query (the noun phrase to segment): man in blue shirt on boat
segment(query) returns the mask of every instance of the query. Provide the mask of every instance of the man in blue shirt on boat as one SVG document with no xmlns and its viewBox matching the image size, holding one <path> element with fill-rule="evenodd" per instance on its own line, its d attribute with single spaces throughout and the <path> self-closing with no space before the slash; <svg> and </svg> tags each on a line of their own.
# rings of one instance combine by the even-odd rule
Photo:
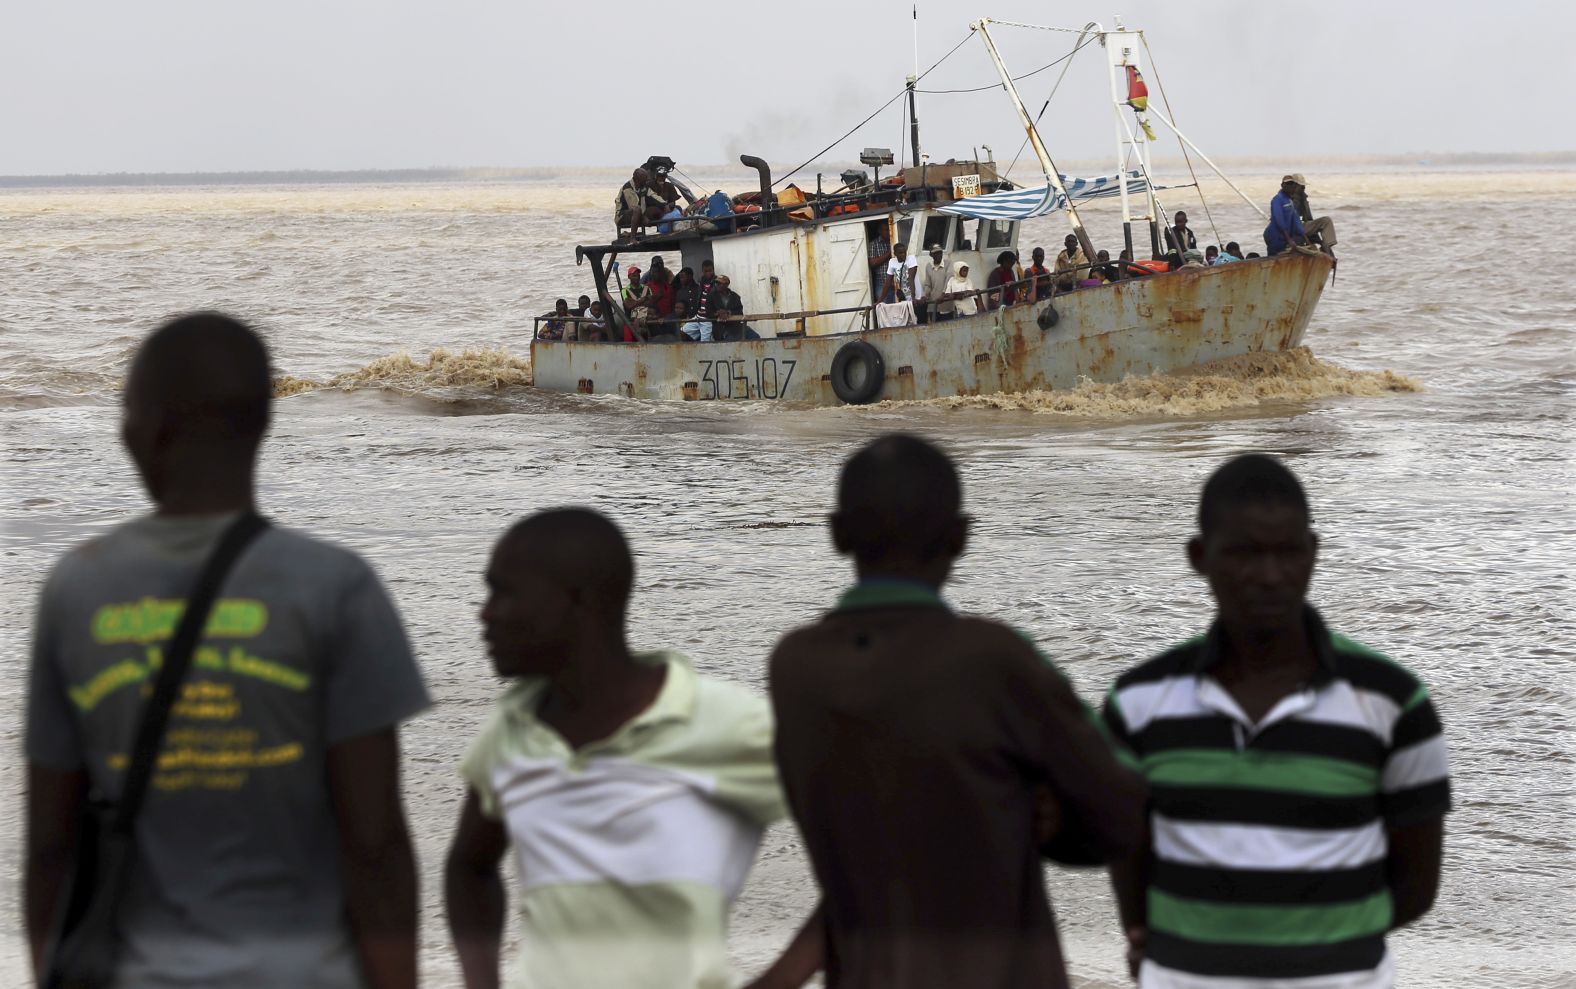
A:
<svg viewBox="0 0 1576 989">
<path fill-rule="evenodd" d="M 1270 206 L 1270 221 L 1264 233 L 1268 256 L 1274 256 L 1294 246 L 1308 250 L 1320 250 L 1332 256 L 1336 238 L 1332 220 L 1328 217 L 1313 218 L 1306 197 L 1306 181 L 1301 172 L 1283 176 L 1280 190 L 1272 199 Z"/>
</svg>

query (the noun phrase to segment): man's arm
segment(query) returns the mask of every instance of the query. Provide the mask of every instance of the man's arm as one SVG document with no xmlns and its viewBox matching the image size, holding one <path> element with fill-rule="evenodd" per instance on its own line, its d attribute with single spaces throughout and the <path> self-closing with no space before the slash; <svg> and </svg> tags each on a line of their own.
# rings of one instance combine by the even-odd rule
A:
<svg viewBox="0 0 1576 989">
<path fill-rule="evenodd" d="M 83 770 L 60 771 L 29 763 L 27 775 L 26 812 L 26 857 L 24 887 L 25 921 L 35 977 L 42 981 L 42 967 L 74 862 L 87 789 L 87 776 Z"/>
<path fill-rule="evenodd" d="M 1152 842 L 1146 825 L 1143 842 L 1139 848 L 1124 858 L 1112 863 L 1110 867 L 1111 882 L 1118 909 L 1120 922 L 1128 945 L 1128 962 L 1130 973 L 1136 980 L 1147 942 L 1147 891 L 1150 884 L 1154 860 L 1151 846 Z"/>
<path fill-rule="evenodd" d="M 1122 762 L 1111 740 L 1097 726 L 1091 712 L 1077 698 L 1067 681 L 1026 642 L 1021 642 L 1022 656 L 1012 667 L 1004 696 L 1031 763 L 1044 773 L 1072 826 L 1085 834 L 1100 858 L 1108 862 L 1121 859 L 1142 847 L 1147 788 L 1141 776 Z"/>
<path fill-rule="evenodd" d="M 744 989 L 799 989 L 825 966 L 825 931 L 822 905 L 818 903 L 815 909 L 776 961 L 758 978 L 747 985 Z"/>
<path fill-rule="evenodd" d="M 350 926 L 370 989 L 415 989 L 417 978 L 417 879 L 415 862 L 401 802 L 397 730 L 391 727 L 343 740 L 328 749 L 328 775 L 337 827 Z"/>
<path fill-rule="evenodd" d="M 1443 817 L 1433 821 L 1413 826 L 1388 829 L 1387 833 L 1389 850 L 1386 865 L 1387 877 L 1394 904 L 1393 929 L 1402 927 L 1422 917 L 1433 905 L 1439 888 L 1443 853 Z"/>
<path fill-rule="evenodd" d="M 508 847 L 508 836 L 500 822 L 488 818 L 482 813 L 480 801 L 474 790 L 469 789 L 445 866 L 445 890 L 449 927 L 459 958 L 466 989 L 496 989 L 499 985 L 499 967 L 505 905 L 505 892 L 497 869 Z"/>
</svg>

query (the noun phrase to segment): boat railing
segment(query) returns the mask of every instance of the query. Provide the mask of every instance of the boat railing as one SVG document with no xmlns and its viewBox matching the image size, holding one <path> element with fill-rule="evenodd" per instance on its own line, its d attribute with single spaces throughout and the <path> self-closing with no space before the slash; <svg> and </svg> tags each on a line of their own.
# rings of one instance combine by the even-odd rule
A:
<svg viewBox="0 0 1576 989">
<path fill-rule="evenodd" d="M 982 312 L 1000 308 L 1002 304 L 988 305 L 992 296 L 1000 297 L 1005 289 L 1013 289 L 1015 298 L 1010 307 L 1022 306 L 1060 297 L 1095 286 L 1080 286 L 1070 289 L 1060 287 L 1058 283 L 1067 276 L 1102 269 L 1126 270 L 1129 274 L 1118 280 L 1135 280 L 1163 275 L 1129 262 L 1117 261 L 1095 261 L 1047 273 L 1042 276 L 1031 275 L 1000 285 L 946 294 L 936 301 L 956 301 L 969 298 L 983 299 Z M 796 329 L 776 334 L 777 337 L 801 337 L 807 334 L 802 321 L 820 317 L 855 314 L 860 317 L 860 332 L 875 329 L 876 304 L 813 310 L 733 314 L 723 312 L 704 321 L 715 324 L 748 324 L 756 322 L 795 321 L 800 324 Z M 533 339 L 541 339 L 542 324 L 549 322 L 602 324 L 609 334 L 623 334 L 619 321 L 628 318 L 620 313 L 618 318 L 544 314 L 533 318 Z M 658 335 L 676 334 L 684 324 L 696 321 L 689 317 L 668 316 L 637 321 L 638 331 L 644 330 L 649 337 L 655 327 Z M 1042 295 L 1037 284 L 1038 278 L 1049 278 L 1050 291 Z M 927 306 L 926 324 L 935 324 L 937 314 L 934 307 Z"/>
</svg>

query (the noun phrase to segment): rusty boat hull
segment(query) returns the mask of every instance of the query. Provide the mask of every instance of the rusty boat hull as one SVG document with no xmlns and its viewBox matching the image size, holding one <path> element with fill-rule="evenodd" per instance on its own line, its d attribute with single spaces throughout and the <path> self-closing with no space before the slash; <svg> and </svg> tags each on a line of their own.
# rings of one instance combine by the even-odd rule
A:
<svg viewBox="0 0 1576 989">
<path fill-rule="evenodd" d="M 736 342 L 645 344 L 534 341 L 531 352 L 536 387 L 552 391 L 618 395 L 636 399 L 683 401 L 775 401 L 818 406 L 845 405 L 832 385 L 833 360 L 851 341 L 865 341 L 880 353 L 884 369 L 881 386 L 869 400 L 909 400 L 1072 388 L 1085 379 L 1102 382 L 1175 370 L 1248 353 L 1289 350 L 1300 345 L 1333 265 L 1327 256 L 1288 252 L 1278 256 L 1123 281 L 941 323 L 822 335 L 782 336 Z M 1058 311 L 1056 324 L 1042 330 L 1040 315 L 1049 304 Z"/>
</svg>

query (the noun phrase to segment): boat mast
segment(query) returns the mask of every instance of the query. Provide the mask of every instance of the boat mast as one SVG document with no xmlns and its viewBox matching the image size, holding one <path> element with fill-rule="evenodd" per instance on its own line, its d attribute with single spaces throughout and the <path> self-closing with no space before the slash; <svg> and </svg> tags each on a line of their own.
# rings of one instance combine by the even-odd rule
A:
<svg viewBox="0 0 1576 989">
<path fill-rule="evenodd" d="M 912 153 L 912 163 L 917 169 L 921 164 L 921 156 L 919 124 L 916 109 L 916 86 L 919 74 L 917 13 L 917 3 L 912 6 L 913 33 L 914 73 L 907 77 L 906 84 L 909 106 L 910 134 Z"/>
<path fill-rule="evenodd" d="M 1101 44 L 1106 48 L 1116 130 L 1116 170 L 1120 180 L 1125 245 L 1131 257 L 1137 257 L 1133 250 L 1132 222 L 1135 218 L 1129 196 L 1126 177 L 1127 157 L 1125 150 L 1129 149 L 1136 155 L 1146 188 L 1147 212 L 1152 258 L 1161 256 L 1158 201 L 1155 195 L 1148 142 L 1131 128 L 1126 115 L 1130 108 L 1127 73 L 1129 66 L 1142 73 L 1137 47 L 1138 33 L 1127 31 L 1118 19 L 1117 30 L 1110 32 L 1100 31 Z"/>
<path fill-rule="evenodd" d="M 1004 87 L 1015 107 L 1048 182 L 1065 203 L 1065 211 L 1073 233 L 1077 238 L 1087 258 L 1092 262 L 1096 253 L 1085 228 L 1035 127 L 1034 123 L 1014 86 L 1013 81 L 988 31 L 989 18 L 982 18 L 969 26 L 980 34 L 1001 77 Z"/>
</svg>

